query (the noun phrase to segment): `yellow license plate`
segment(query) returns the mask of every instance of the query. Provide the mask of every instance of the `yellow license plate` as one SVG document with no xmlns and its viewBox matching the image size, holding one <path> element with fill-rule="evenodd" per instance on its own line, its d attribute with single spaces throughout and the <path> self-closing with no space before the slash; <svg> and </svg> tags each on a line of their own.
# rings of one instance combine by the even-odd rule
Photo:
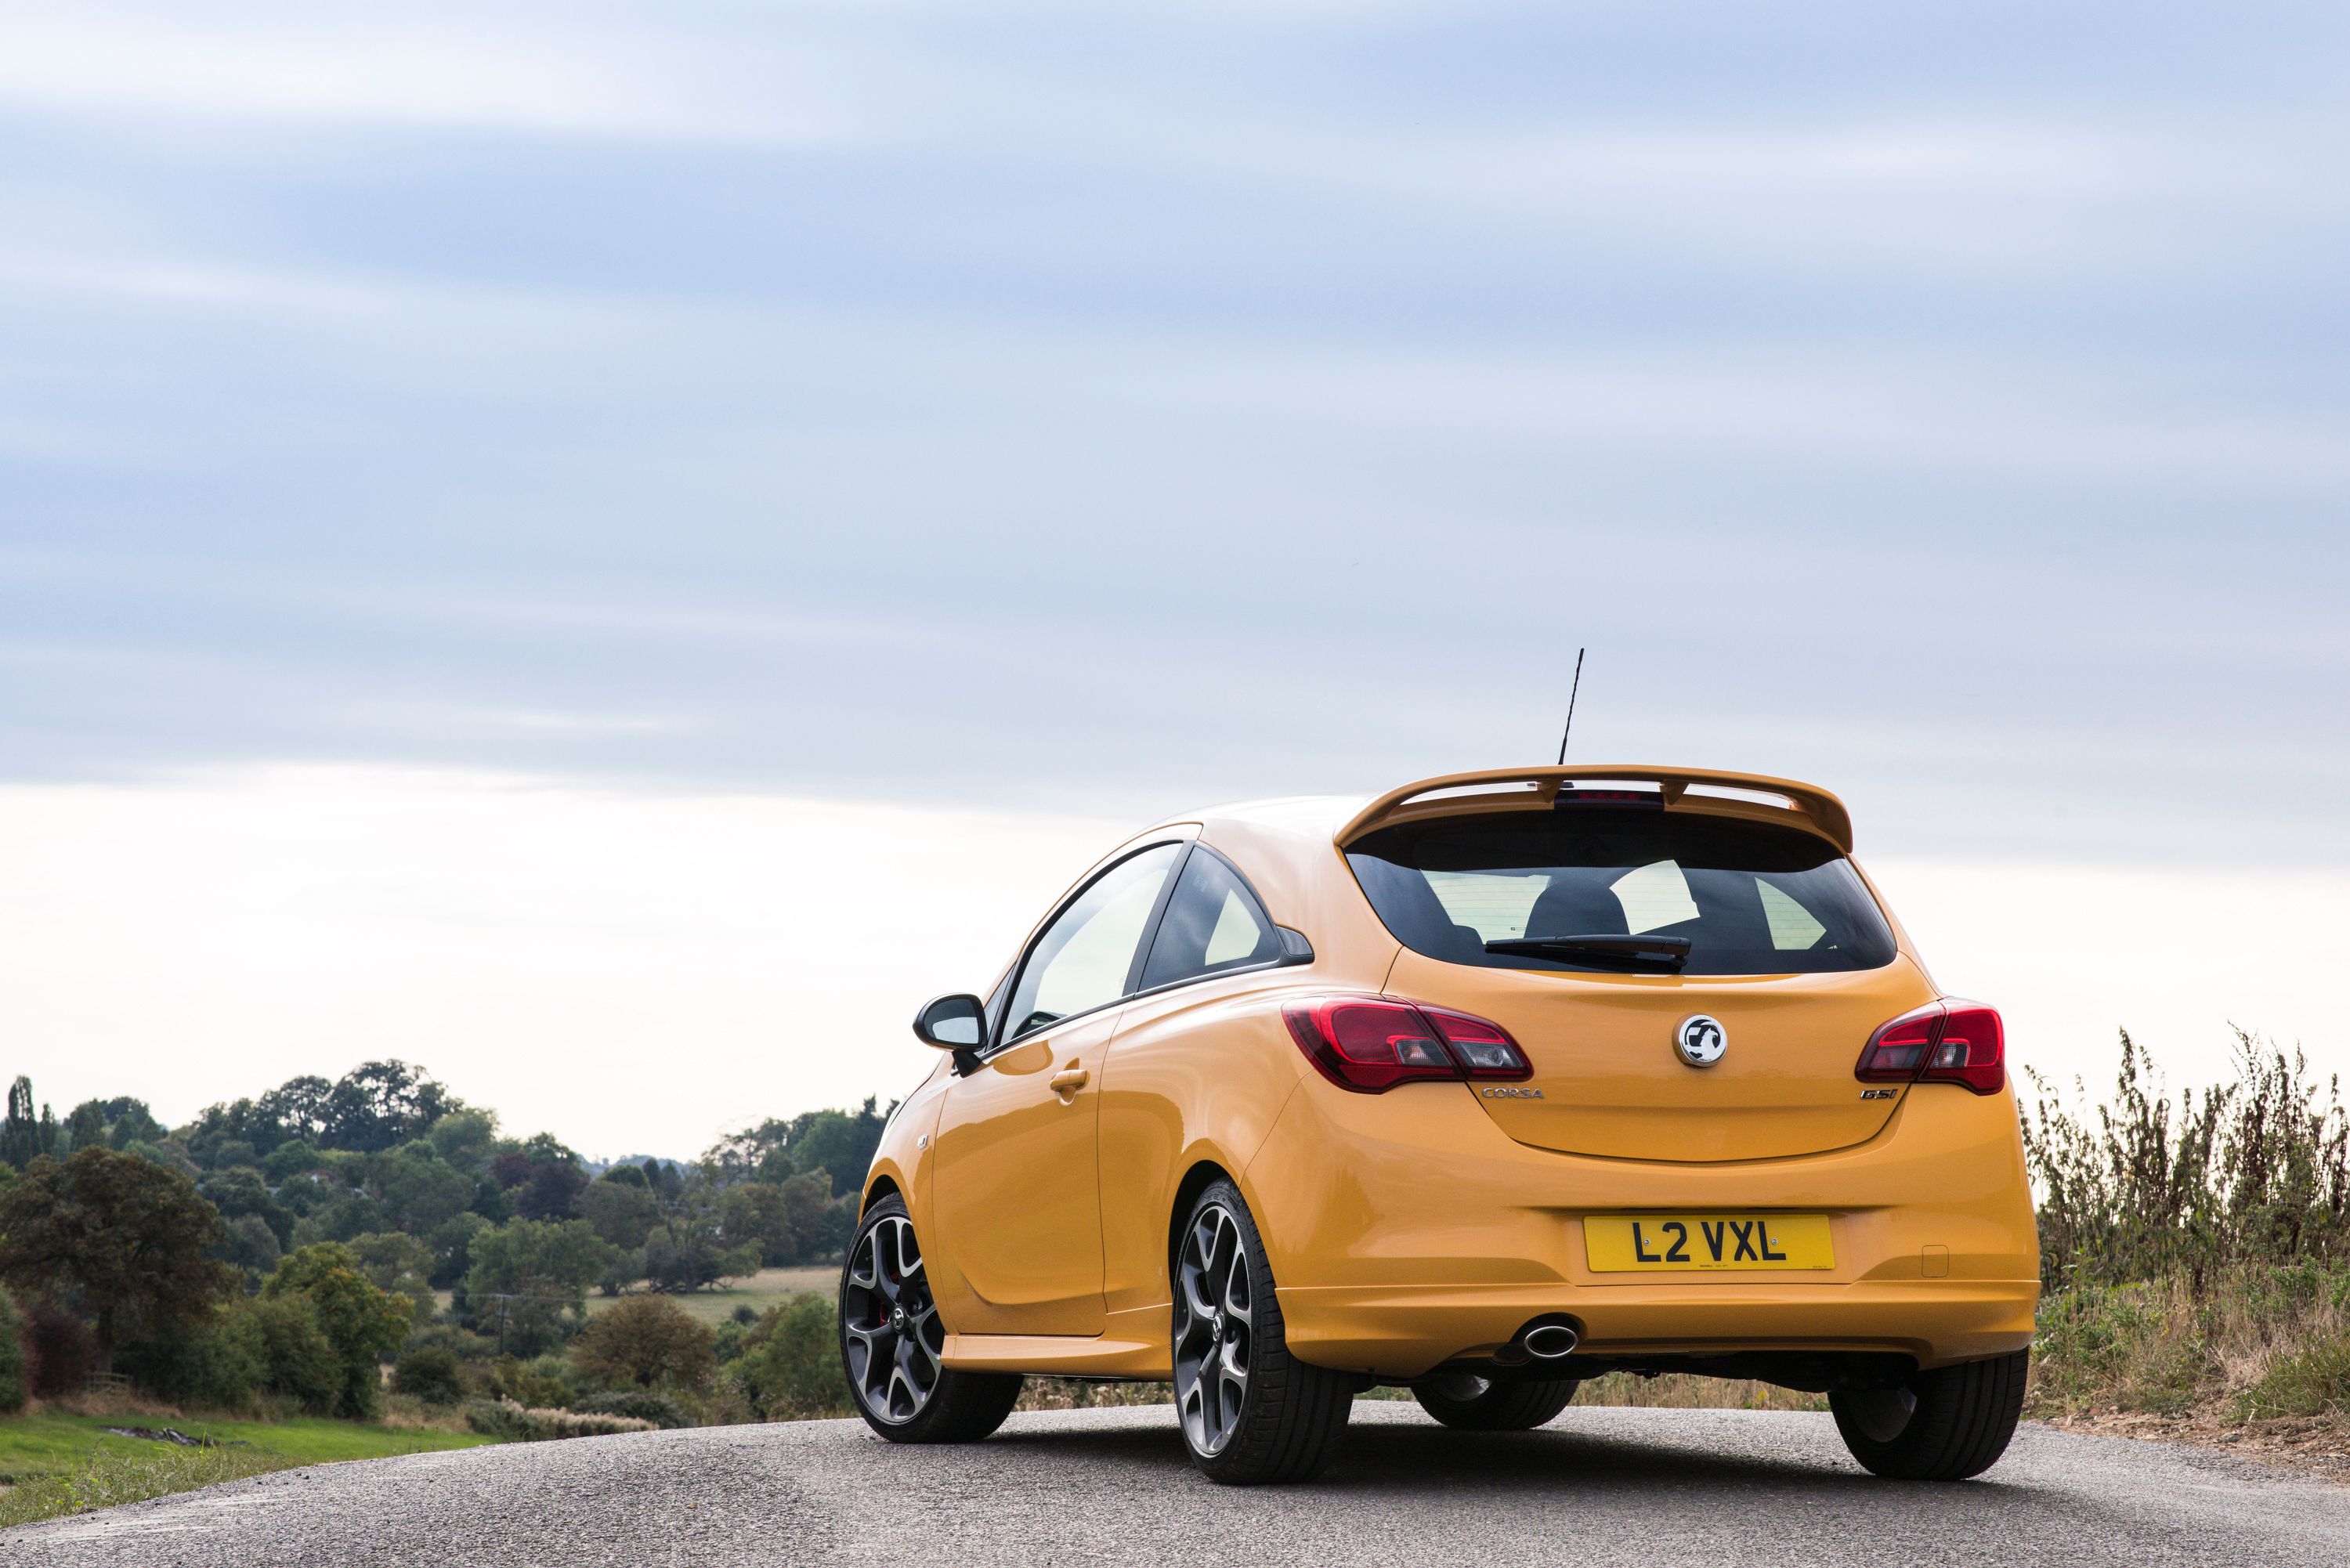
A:
<svg viewBox="0 0 2350 1568">
<path fill-rule="evenodd" d="M 1588 1216 L 1583 1220 L 1589 1267 L 1595 1272 L 1636 1272 L 1760 1270 L 1828 1270 L 1835 1266 L 1828 1218 L 1823 1215 L 1661 1214 Z"/>
</svg>

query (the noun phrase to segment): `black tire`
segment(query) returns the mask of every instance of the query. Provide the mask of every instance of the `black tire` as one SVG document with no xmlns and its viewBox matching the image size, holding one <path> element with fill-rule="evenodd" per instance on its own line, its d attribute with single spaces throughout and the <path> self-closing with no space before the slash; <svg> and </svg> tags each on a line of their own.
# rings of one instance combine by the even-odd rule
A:
<svg viewBox="0 0 2350 1568">
<path fill-rule="evenodd" d="M 1954 1481 L 1979 1475 L 2001 1457 L 2012 1437 L 2024 1396 L 2029 1352 L 1915 1373 L 1899 1389 L 1830 1392 L 1829 1403 L 1841 1436 L 1856 1459 L 1874 1474 L 1898 1480 Z"/>
<path fill-rule="evenodd" d="M 1412 1395 L 1425 1411 L 1446 1426 L 1464 1430 L 1516 1431 L 1538 1428 L 1555 1418 L 1574 1398 L 1580 1380 L 1568 1378 L 1505 1382 L 1491 1380 L 1471 1373 L 1442 1373 L 1410 1386 Z"/>
<path fill-rule="evenodd" d="M 858 1412 L 874 1431 L 895 1443 L 951 1443 L 978 1441 L 1000 1427 L 1023 1390 L 1023 1376 L 957 1371 L 944 1366 L 939 1356 L 944 1338 L 905 1203 L 893 1194 L 868 1210 L 845 1256 L 838 1303 L 839 1339 L 844 1372 Z"/>
<path fill-rule="evenodd" d="M 1213 1481 L 1235 1485 L 1294 1482 L 1310 1479 L 1328 1466 L 1342 1438 L 1357 1384 L 1356 1376 L 1307 1365 L 1290 1355 L 1273 1276 L 1253 1218 L 1235 1186 L 1222 1179 L 1211 1184 L 1194 1202 L 1174 1249 L 1172 1327 L 1177 1414 L 1194 1466 Z"/>
</svg>

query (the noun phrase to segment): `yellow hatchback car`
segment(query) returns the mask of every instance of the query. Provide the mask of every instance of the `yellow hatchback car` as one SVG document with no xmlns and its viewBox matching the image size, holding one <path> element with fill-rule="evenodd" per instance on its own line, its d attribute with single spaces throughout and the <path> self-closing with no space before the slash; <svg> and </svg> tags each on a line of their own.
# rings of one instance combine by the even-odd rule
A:
<svg viewBox="0 0 2350 1568">
<path fill-rule="evenodd" d="M 1581 1380 L 1614 1371 L 1742 1376 L 1825 1394 L 1851 1453 L 1881 1476 L 1957 1480 L 1995 1461 L 2018 1420 L 2039 1282 L 2036 1234 L 1998 1013 L 1942 994 L 1856 863 L 1846 809 L 1826 791 L 1783 779 L 1652 766 L 1495 770 L 1420 781 L 1369 800 L 1282 799 L 1169 820 L 1107 855 L 1045 916 L 990 993 L 941 996 L 914 1023 L 942 1059 L 891 1118 L 872 1167 L 839 1292 L 843 1357 L 864 1417 L 895 1441 L 971 1441 L 1001 1424 L 1027 1375 L 1172 1381 L 1182 1434 L 1200 1469 L 1223 1482 L 1297 1480 L 1330 1461 L 1358 1391 L 1401 1385 L 1439 1421 L 1483 1431 L 1534 1428 L 1560 1412 Z"/>
</svg>

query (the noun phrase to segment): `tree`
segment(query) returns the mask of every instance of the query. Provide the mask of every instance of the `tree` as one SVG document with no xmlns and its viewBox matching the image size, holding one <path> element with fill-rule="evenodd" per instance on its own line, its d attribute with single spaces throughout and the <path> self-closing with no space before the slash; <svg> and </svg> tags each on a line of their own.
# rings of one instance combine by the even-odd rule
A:
<svg viewBox="0 0 2350 1568">
<path fill-rule="evenodd" d="M 756 1244 L 764 1262 L 774 1267 L 799 1261 L 822 1251 L 828 1235 L 830 1200 L 827 1179 L 820 1171 L 798 1174 L 779 1186 L 763 1182 L 747 1182 L 728 1189 L 720 1202 L 725 1237 L 729 1245 Z"/>
<path fill-rule="evenodd" d="M 470 1309 L 479 1316 L 493 1297 L 551 1298 L 551 1305 L 584 1312 L 587 1291 L 603 1275 L 618 1251 L 603 1241 L 585 1220 L 541 1221 L 517 1220 L 473 1234 L 468 1247 L 469 1263 L 463 1283 Z"/>
<path fill-rule="evenodd" d="M 860 1189 L 870 1166 L 887 1120 L 887 1114 L 877 1109 L 878 1098 L 869 1096 L 855 1113 L 822 1109 L 794 1118 L 790 1154 L 795 1172 L 824 1172 L 829 1180 L 827 1195 Z"/>
<path fill-rule="evenodd" d="M 0 1158 L 20 1171 L 27 1169 L 35 1159 L 54 1153 L 52 1143 L 47 1142 L 36 1111 L 32 1087 L 27 1076 L 20 1075 L 15 1079 L 8 1092 L 5 1121 L 0 1121 Z"/>
<path fill-rule="evenodd" d="M 242 1098 L 233 1103 L 210 1106 L 179 1134 L 194 1159 L 207 1168 L 225 1168 L 240 1164 L 255 1165 L 291 1136 L 281 1123 L 253 1099 Z"/>
<path fill-rule="evenodd" d="M 380 1361 L 400 1346 L 413 1324 L 412 1299 L 380 1289 L 361 1272 L 358 1259 L 348 1247 L 331 1242 L 303 1248 L 286 1257 L 262 1289 L 265 1299 L 298 1297 L 307 1301 L 334 1354 L 340 1374 L 337 1412 L 355 1418 L 371 1418 L 380 1409 Z"/>
<path fill-rule="evenodd" d="M 258 1174 L 247 1168 L 212 1174 L 203 1179 L 199 1189 L 211 1201 L 224 1221 L 233 1222 L 246 1216 L 258 1217 L 273 1233 L 280 1249 L 291 1243 L 296 1217 L 275 1198 Z"/>
<path fill-rule="evenodd" d="M 281 1141 L 264 1156 L 261 1169 L 269 1180 L 281 1186 L 324 1165 L 324 1158 L 307 1139 L 298 1137 Z"/>
<path fill-rule="evenodd" d="M 685 1293 L 704 1288 L 724 1278 L 742 1277 L 757 1272 L 761 1252 L 755 1241 L 732 1245 L 723 1233 L 715 1205 L 705 1202 L 676 1211 L 649 1233 L 645 1249 L 645 1275 L 658 1289 Z"/>
<path fill-rule="evenodd" d="M 658 1208 L 639 1172 L 633 1167 L 618 1167 L 637 1179 L 632 1182 L 612 1179 L 609 1175 L 585 1187 L 575 1204 L 579 1216 L 593 1227 L 598 1236 L 611 1245 L 631 1251 L 643 1246 L 658 1217 Z"/>
<path fill-rule="evenodd" d="M 322 1147 L 328 1126 L 328 1104 L 334 1085 L 323 1077 L 307 1075 L 294 1078 L 262 1096 L 256 1108 L 257 1115 L 279 1130 L 283 1139 L 301 1141 Z"/>
<path fill-rule="evenodd" d="M 694 1389 L 705 1383 L 714 1365 L 713 1332 L 664 1297 L 629 1294 L 593 1316 L 573 1342 L 570 1359 L 577 1375 L 590 1384 L 610 1386 Z"/>
<path fill-rule="evenodd" d="M 457 1215 L 433 1230 L 426 1241 L 434 1261 L 429 1279 L 435 1289 L 453 1287 L 470 1267 L 470 1247 L 473 1238 L 481 1231 L 492 1228 L 492 1222 L 480 1215 L 470 1211 Z"/>
<path fill-rule="evenodd" d="M 575 1216 L 577 1195 L 588 1185 L 588 1179 L 578 1163 L 564 1160 L 548 1160 L 535 1165 L 529 1179 L 515 1195 L 515 1209 L 523 1218 L 536 1220 L 567 1219 Z"/>
<path fill-rule="evenodd" d="M 92 1146 L 75 1153 L 62 1165 L 45 1157 L 35 1160 L 21 1179 L 0 1194 L 0 1280 L 17 1289 L 69 1301 L 94 1324 L 100 1370 L 110 1369 L 116 1346 L 133 1339 L 165 1335 L 200 1319 L 240 1282 L 236 1272 L 209 1253 L 227 1241 L 227 1232 L 214 1210 L 185 1178 L 145 1159 Z"/>
<path fill-rule="evenodd" d="M 797 1173 L 822 1172 L 828 1183 L 827 1194 L 860 1188 L 889 1116 L 870 1096 L 856 1112 L 829 1109 L 806 1112 L 786 1121 L 770 1118 L 721 1141 L 702 1157 L 702 1168 L 711 1179 L 724 1185 L 752 1179 L 780 1184 Z"/>
<path fill-rule="evenodd" d="M 284 1246 L 266 1222 L 257 1215 L 244 1214 L 228 1221 L 229 1241 L 223 1253 L 224 1260 L 244 1272 L 248 1279 L 258 1282 L 275 1270 L 282 1256 Z"/>
<path fill-rule="evenodd" d="M 417 1138 L 376 1158 L 369 1167 L 369 1180 L 382 1204 L 400 1229 L 415 1235 L 427 1233 L 467 1209 L 474 1194 L 472 1179 L 446 1162 L 432 1142 Z"/>
<path fill-rule="evenodd" d="M 107 1129 L 102 1106 L 97 1101 L 86 1101 L 75 1107 L 66 1123 L 69 1150 L 106 1144 Z"/>
<path fill-rule="evenodd" d="M 118 1151 L 128 1151 L 134 1143 L 163 1144 L 170 1133 L 153 1116 L 144 1101 L 123 1096 L 100 1103 L 99 1108 L 109 1129 L 108 1143 Z"/>
<path fill-rule="evenodd" d="M 470 1107 L 448 1112 L 431 1126 L 430 1139 L 445 1162 L 471 1176 L 478 1176 L 487 1166 L 497 1141 L 497 1118 L 494 1111 Z"/>
<path fill-rule="evenodd" d="M 322 1111 L 326 1125 L 322 1146 L 362 1152 L 377 1152 L 424 1136 L 437 1120 L 460 1106 L 453 1096 L 422 1069 L 397 1060 L 364 1063 L 348 1073 L 329 1090 Z"/>
<path fill-rule="evenodd" d="M 414 1304 L 414 1313 L 419 1327 L 428 1323 L 432 1307 L 432 1276 L 435 1258 L 428 1246 L 414 1236 L 393 1231 L 359 1236 L 348 1243 L 363 1274 L 380 1290 L 409 1297 Z"/>
</svg>

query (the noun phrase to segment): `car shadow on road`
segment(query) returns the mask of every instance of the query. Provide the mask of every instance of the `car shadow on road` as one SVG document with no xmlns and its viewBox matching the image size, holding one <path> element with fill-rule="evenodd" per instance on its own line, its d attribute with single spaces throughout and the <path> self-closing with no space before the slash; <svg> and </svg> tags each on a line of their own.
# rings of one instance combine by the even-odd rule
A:
<svg viewBox="0 0 2350 1568">
<path fill-rule="evenodd" d="M 1891 1483 L 1825 1456 L 1814 1461 L 1556 1428 L 1514 1433 L 1475 1433 L 1413 1423 L 1361 1422 L 1350 1427 L 1336 1463 L 1307 1490 L 1317 1492 L 1362 1490 L 1386 1497 L 1458 1495 L 1466 1488 L 1488 1494 L 1524 1493 L 1555 1500 L 1564 1489 L 1586 1489 L 1628 1500 L 1645 1492 L 1767 1494 L 1782 1501 L 1835 1500 L 1846 1504 L 1884 1498 L 1889 1486 L 1951 1499 L 1962 1491 L 1976 1502 L 2012 1505 L 2036 1498 L 2044 1489 L 1984 1477 L 1960 1490 L 1936 1483 Z M 1092 1464 L 1176 1472 L 1191 1469 L 1182 1440 L 1170 1427 L 1001 1431 L 990 1444 L 1067 1452 Z"/>
</svg>

